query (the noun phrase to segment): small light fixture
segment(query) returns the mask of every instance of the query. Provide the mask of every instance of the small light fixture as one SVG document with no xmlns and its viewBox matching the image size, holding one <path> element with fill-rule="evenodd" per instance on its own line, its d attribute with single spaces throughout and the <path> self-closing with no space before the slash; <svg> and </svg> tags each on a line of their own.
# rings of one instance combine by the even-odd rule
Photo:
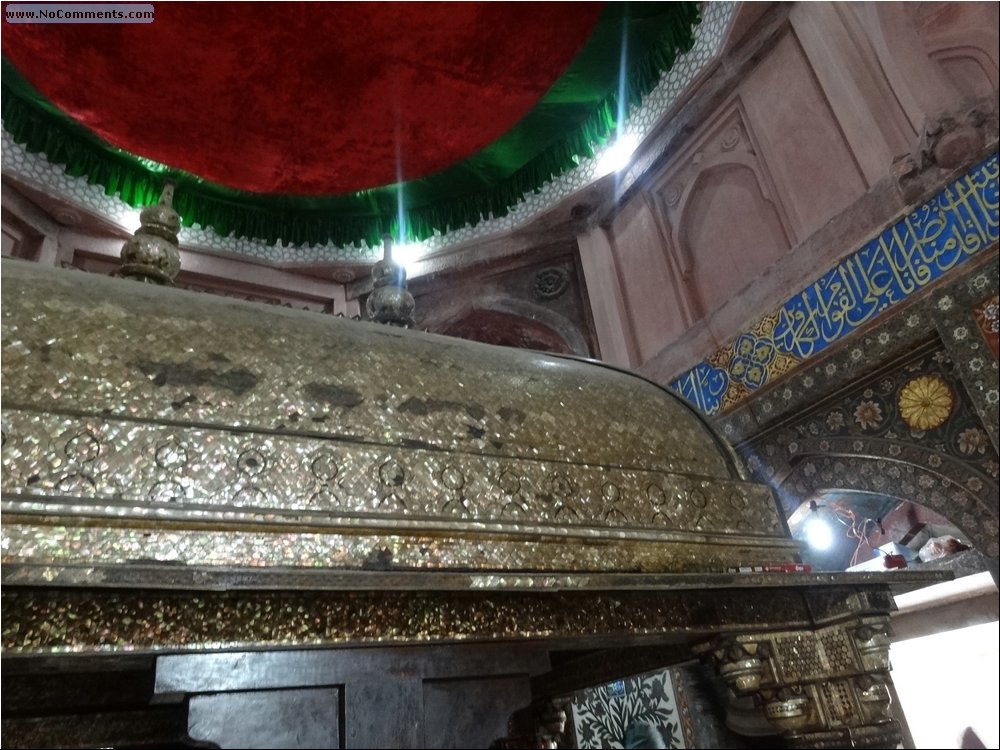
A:
<svg viewBox="0 0 1000 750">
<path fill-rule="evenodd" d="M 818 504 L 814 501 L 810 501 L 810 513 L 804 525 L 803 530 L 806 542 L 811 548 L 817 551 L 825 551 L 831 548 L 834 542 L 834 530 L 829 521 L 820 514 Z"/>
</svg>

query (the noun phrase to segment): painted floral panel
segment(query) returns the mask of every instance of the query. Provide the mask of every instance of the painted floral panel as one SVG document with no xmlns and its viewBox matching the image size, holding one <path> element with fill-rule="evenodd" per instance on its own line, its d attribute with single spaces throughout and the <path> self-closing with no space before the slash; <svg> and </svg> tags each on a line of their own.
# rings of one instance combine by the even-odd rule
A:
<svg viewBox="0 0 1000 750">
<path fill-rule="evenodd" d="M 608 748 L 647 747 L 686 748 L 676 697 L 669 672 L 664 670 L 632 677 L 609 684 L 581 691 L 572 696 L 572 714 L 579 748 Z"/>
</svg>

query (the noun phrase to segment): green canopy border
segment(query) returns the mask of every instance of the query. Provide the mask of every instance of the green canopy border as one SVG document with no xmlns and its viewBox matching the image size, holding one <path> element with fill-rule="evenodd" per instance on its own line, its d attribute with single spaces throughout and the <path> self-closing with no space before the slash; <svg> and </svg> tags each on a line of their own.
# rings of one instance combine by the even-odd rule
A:
<svg viewBox="0 0 1000 750">
<path fill-rule="evenodd" d="M 2 64 L 2 126 L 30 153 L 43 153 L 50 163 L 64 165 L 68 176 L 83 178 L 136 209 L 155 202 L 167 180 L 177 184 L 174 205 L 186 226 L 197 224 L 219 234 L 293 245 L 379 245 L 381 234 L 388 232 L 407 241 L 416 241 L 504 215 L 528 193 L 539 190 L 545 182 L 570 170 L 608 141 L 618 124 L 618 58 L 624 24 L 628 23 L 628 45 L 637 51 L 628 66 L 623 111 L 636 104 L 656 86 L 663 72 L 670 70 L 677 56 L 694 44 L 694 28 L 700 21 L 698 2 L 671 3 L 609 3 L 585 48 L 542 100 L 513 130 L 467 160 L 425 178 L 353 193 L 328 196 L 305 196 L 252 193 L 228 188 L 113 147 L 60 110 L 29 84 L 5 58 Z M 559 130 L 570 129 L 569 134 L 549 142 L 523 164 L 510 171 L 511 153 L 539 132 L 540 124 L 562 114 Z M 400 230 L 397 204 L 401 190 L 404 197 L 404 230 Z M 610 51 L 616 61 L 613 72 L 606 69 Z M 592 81 L 589 91 L 580 81 Z"/>
</svg>

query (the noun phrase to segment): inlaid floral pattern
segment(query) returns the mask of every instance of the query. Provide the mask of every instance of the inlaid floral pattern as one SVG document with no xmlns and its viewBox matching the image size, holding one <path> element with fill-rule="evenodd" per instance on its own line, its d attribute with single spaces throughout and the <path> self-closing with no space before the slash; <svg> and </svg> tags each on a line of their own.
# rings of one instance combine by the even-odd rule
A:
<svg viewBox="0 0 1000 750">
<path fill-rule="evenodd" d="M 959 377 L 958 366 L 941 343 L 927 342 L 898 358 L 892 368 L 882 368 L 841 391 L 835 398 L 818 400 L 813 408 L 802 408 L 788 422 L 737 448 L 744 456 L 754 456 L 752 475 L 765 482 L 775 477 L 788 477 L 781 486 L 783 507 L 789 512 L 818 488 L 844 487 L 903 498 L 925 506 L 959 523 L 957 509 L 976 514 L 977 521 L 965 531 L 978 533 L 975 544 L 983 550 L 997 549 L 995 506 L 997 488 L 998 456 L 988 424 L 978 413 Z M 975 357 L 962 358 L 962 367 Z M 983 369 L 993 366 L 988 359 Z M 985 349 L 980 339 L 976 346 Z"/>
<path fill-rule="evenodd" d="M 864 430 L 877 428 L 882 421 L 883 417 L 880 405 L 874 401 L 866 400 L 859 403 L 854 411 L 854 416 L 855 422 Z"/>
<path fill-rule="evenodd" d="M 995 295 L 985 300 L 973 308 L 973 315 L 986 342 L 993 354 L 994 358 L 1000 357 L 1000 295 Z"/>
<path fill-rule="evenodd" d="M 988 437 L 984 431 L 976 427 L 970 427 L 961 432 L 958 437 L 958 444 L 960 452 L 966 455 L 985 454 L 989 441 Z"/>
<path fill-rule="evenodd" d="M 576 694 L 572 701 L 573 720 L 579 748 L 624 748 L 627 734 L 634 740 L 650 743 L 659 737 L 663 745 L 650 744 L 632 745 L 653 747 L 686 748 L 672 683 L 668 671 L 658 671 L 630 678 L 607 685 L 582 691 Z"/>
<path fill-rule="evenodd" d="M 900 415 L 905 423 L 913 429 L 930 430 L 941 426 L 949 417 L 954 405 L 954 397 L 948 384 L 940 377 L 932 375 L 926 375 L 913 378 L 903 386 L 899 396 Z"/>
</svg>

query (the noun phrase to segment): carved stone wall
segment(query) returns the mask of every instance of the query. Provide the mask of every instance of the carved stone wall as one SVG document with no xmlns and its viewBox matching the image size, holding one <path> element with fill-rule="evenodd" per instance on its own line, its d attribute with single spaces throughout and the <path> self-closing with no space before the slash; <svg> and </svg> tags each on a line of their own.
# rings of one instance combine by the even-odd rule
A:
<svg viewBox="0 0 1000 750">
<path fill-rule="evenodd" d="M 703 137 L 692 143 L 653 189 L 658 199 L 659 214 L 665 225 L 665 246 L 686 284 L 681 288 L 687 292 L 691 323 L 718 306 L 736 292 L 763 267 L 769 266 L 786 253 L 791 245 L 791 231 L 784 207 L 777 201 L 772 177 L 761 158 L 755 136 L 751 133 L 740 101 L 736 98 L 719 116 Z M 730 221 L 718 222 L 718 216 L 730 216 Z"/>
<path fill-rule="evenodd" d="M 617 272 L 627 312 L 618 324 L 619 346 L 600 345 L 662 383 L 674 379 L 748 330 L 748 322 L 777 309 L 792 291 L 831 268 L 990 153 L 996 141 L 997 10 L 989 3 L 869 4 L 801 3 L 760 11 L 741 8 L 725 50 L 702 85 L 702 92 L 663 127 L 662 158 L 631 189 L 620 208 L 590 233 L 607 231 L 611 265 Z M 606 339 L 616 335 L 615 328 L 598 319 L 596 327 Z M 987 247 L 996 230 L 984 234 Z"/>
<path fill-rule="evenodd" d="M 409 284 L 416 301 L 416 328 L 488 343 L 589 357 L 597 355 L 596 346 L 588 313 L 587 293 L 580 280 L 572 245 L 564 243 L 562 247 L 550 248 L 499 264 L 482 265 L 420 278 Z"/>
</svg>

